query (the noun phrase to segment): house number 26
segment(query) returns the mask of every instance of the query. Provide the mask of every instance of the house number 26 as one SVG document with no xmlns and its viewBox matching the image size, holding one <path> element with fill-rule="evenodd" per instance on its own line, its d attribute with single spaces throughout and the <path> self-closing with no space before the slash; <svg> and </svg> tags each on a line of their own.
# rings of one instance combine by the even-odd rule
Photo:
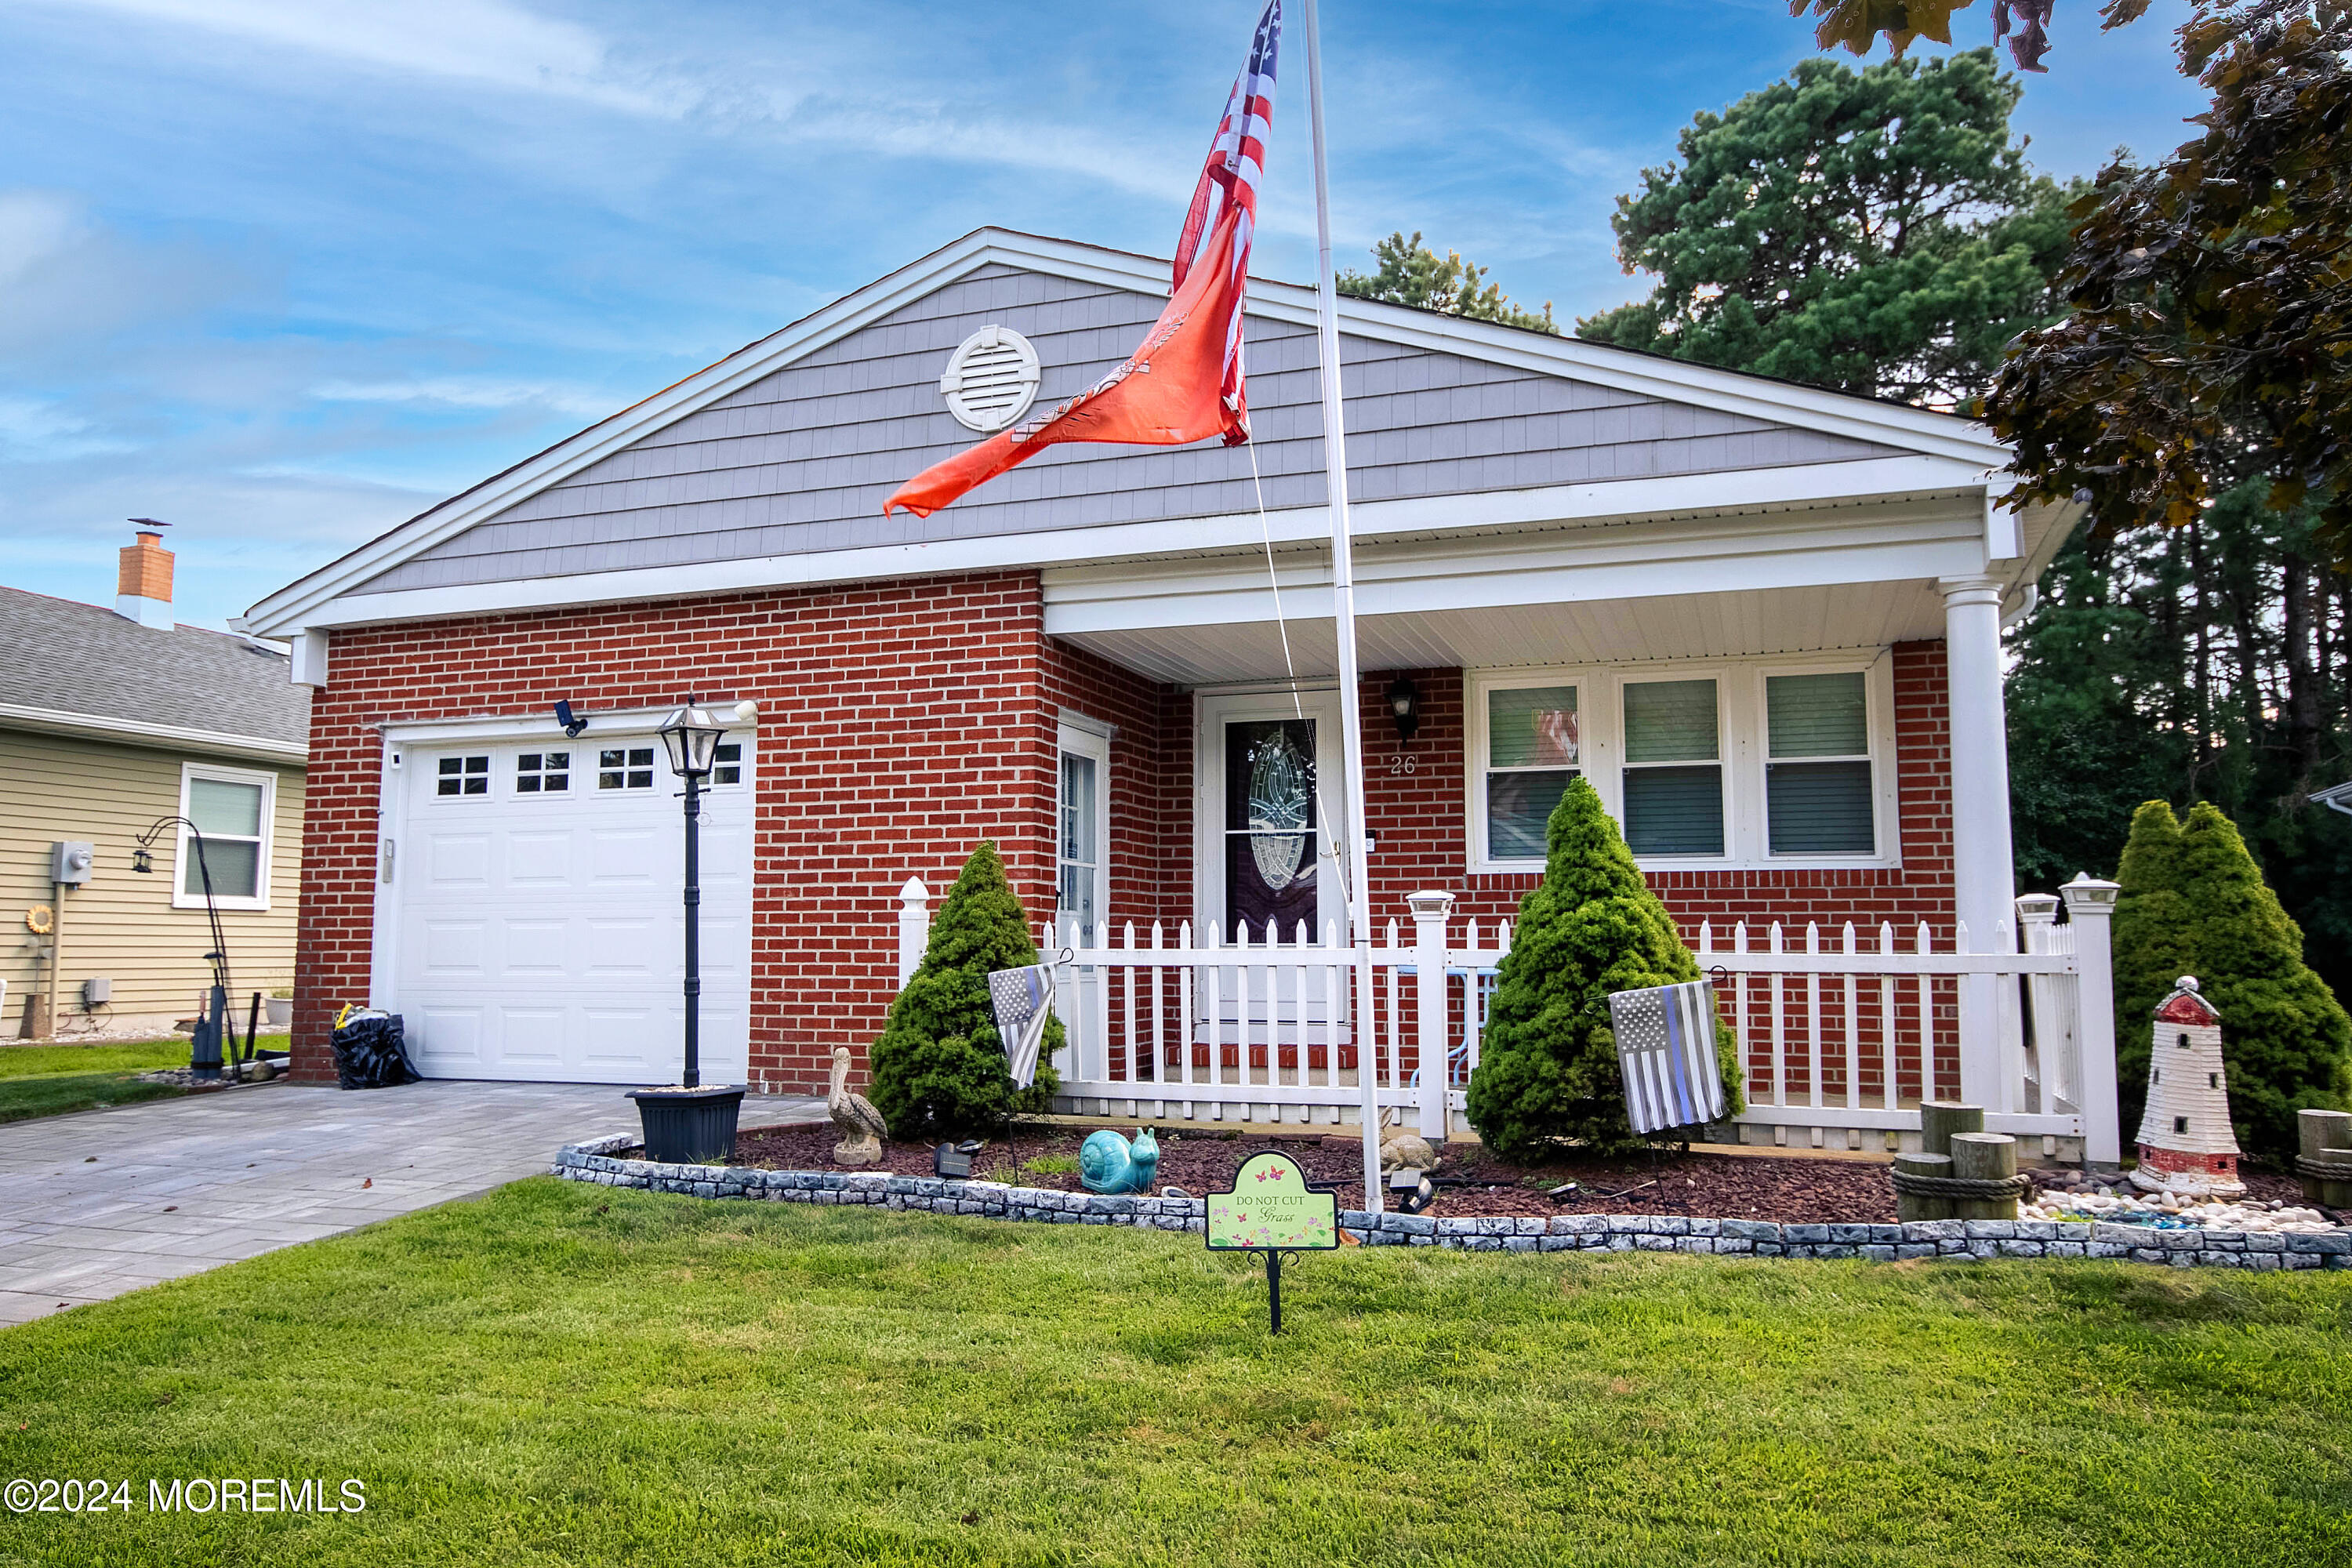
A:
<svg viewBox="0 0 2352 1568">
<path fill-rule="evenodd" d="M 1389 772 L 1391 776 L 1412 775 L 1416 771 L 1416 759 L 1411 755 L 1401 753 L 1392 757 Z"/>
</svg>

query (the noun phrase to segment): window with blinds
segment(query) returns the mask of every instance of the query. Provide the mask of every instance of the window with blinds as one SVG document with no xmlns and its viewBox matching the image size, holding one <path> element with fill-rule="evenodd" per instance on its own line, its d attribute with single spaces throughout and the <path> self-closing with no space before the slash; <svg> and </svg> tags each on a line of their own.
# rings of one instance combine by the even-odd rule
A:
<svg viewBox="0 0 2352 1568">
<path fill-rule="evenodd" d="M 1491 689 L 1486 694 L 1486 731 L 1485 792 L 1488 856 L 1494 859 L 1540 859 L 1545 855 L 1548 822 L 1570 780 L 1580 773 L 1579 691 L 1574 685 Z"/>
<path fill-rule="evenodd" d="M 1769 849 L 1772 855 L 1869 854 L 1874 852 L 1874 787 L 1869 752 L 1865 676 L 1857 672 L 1767 677 L 1768 753 L 1766 771 Z"/>
<path fill-rule="evenodd" d="M 1726 848 L 1717 682 L 1712 679 L 1627 682 L 1622 689 L 1624 739 L 1622 823 L 1628 846 L 1638 856 L 1722 856 Z"/>
</svg>

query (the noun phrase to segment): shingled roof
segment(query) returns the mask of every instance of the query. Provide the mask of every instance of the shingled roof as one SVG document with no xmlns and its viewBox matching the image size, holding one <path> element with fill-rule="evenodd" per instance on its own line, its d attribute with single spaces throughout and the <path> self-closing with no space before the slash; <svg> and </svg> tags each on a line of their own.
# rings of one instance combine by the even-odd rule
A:
<svg viewBox="0 0 2352 1568">
<path fill-rule="evenodd" d="M 105 607 L 0 586 L 0 721 L 68 718 L 90 721 L 92 729 L 155 732 L 158 739 L 212 736 L 258 742 L 266 749 L 307 748 L 310 691 L 290 682 L 289 657 L 237 636 L 183 625 L 168 630 L 146 627 Z"/>
</svg>

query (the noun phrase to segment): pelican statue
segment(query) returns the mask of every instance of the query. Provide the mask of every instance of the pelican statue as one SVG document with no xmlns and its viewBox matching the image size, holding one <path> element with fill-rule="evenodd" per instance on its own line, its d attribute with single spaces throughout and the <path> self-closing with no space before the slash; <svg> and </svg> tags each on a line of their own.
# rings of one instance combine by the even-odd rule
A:
<svg viewBox="0 0 2352 1568">
<path fill-rule="evenodd" d="M 869 1100 L 847 1089 L 851 1053 L 846 1046 L 834 1048 L 830 1085 L 826 1101 L 829 1117 L 844 1136 L 832 1152 L 832 1159 L 839 1164 L 862 1165 L 879 1163 L 884 1158 L 883 1134 L 887 1131 L 884 1119 Z"/>
</svg>

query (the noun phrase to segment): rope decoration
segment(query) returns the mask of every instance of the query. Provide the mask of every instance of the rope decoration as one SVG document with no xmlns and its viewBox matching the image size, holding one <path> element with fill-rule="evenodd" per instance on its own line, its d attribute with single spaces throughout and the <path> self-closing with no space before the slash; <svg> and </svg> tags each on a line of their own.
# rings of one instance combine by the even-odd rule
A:
<svg viewBox="0 0 2352 1568">
<path fill-rule="evenodd" d="M 1896 1192 L 1916 1197 L 1994 1201 L 2014 1197 L 2022 1198 L 2032 1191 L 2032 1178 L 2022 1174 L 2003 1178 L 1964 1178 L 1919 1175 L 1897 1170 L 1891 1173 Z"/>
</svg>

